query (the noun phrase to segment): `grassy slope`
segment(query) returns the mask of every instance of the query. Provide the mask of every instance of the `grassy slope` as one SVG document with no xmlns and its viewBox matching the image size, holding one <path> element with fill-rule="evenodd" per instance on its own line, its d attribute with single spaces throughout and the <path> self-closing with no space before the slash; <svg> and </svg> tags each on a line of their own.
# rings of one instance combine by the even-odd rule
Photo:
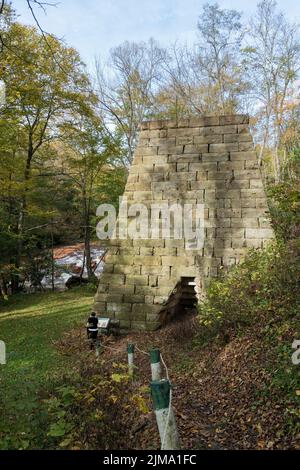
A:
<svg viewBox="0 0 300 470">
<path fill-rule="evenodd" d="M 198 338 L 190 330 L 190 323 L 173 325 L 154 333 L 133 333 L 125 338 L 108 339 L 119 354 L 105 349 L 101 366 L 108 376 L 113 372 L 112 362 L 126 364 L 126 341 L 137 343 L 142 349 L 147 350 L 154 345 L 159 346 L 168 365 L 171 379 L 176 386 L 174 390 L 174 402 L 180 434 L 185 448 L 261 448 L 298 448 L 296 417 L 290 415 L 291 409 L 295 414 L 295 391 L 298 387 L 297 371 L 290 365 L 291 343 L 297 328 L 296 319 L 262 328 L 248 327 L 237 335 L 229 335 L 227 344 L 215 340 L 206 346 L 198 343 Z M 56 443 L 46 435 L 49 428 L 49 415 L 42 398 L 50 394 L 57 397 L 57 385 L 75 383 L 83 396 L 91 388 L 97 392 L 96 402 L 92 401 L 90 410 L 85 399 L 86 408 L 80 403 L 69 410 L 74 414 L 73 421 L 78 427 L 78 411 L 82 429 L 78 429 L 80 439 L 76 440 L 76 448 L 86 448 L 85 435 L 89 435 L 89 448 L 99 448 L 104 445 L 99 436 L 99 423 L 95 426 L 91 418 L 96 403 L 101 411 L 103 407 L 103 394 L 112 395 L 109 381 L 107 390 L 95 388 L 91 377 L 94 372 L 94 361 L 83 353 L 79 327 L 84 321 L 92 301 L 92 295 L 82 290 L 62 293 L 16 296 L 0 307 L 0 338 L 6 341 L 8 350 L 8 364 L 0 368 L 0 413 L 0 448 L 55 448 L 63 438 L 58 439 Z M 115 403 L 111 410 L 118 415 L 125 429 L 128 419 L 134 428 L 141 426 L 143 430 L 127 439 L 125 445 L 121 438 L 116 438 L 111 422 L 104 432 L 112 435 L 115 448 L 158 448 L 159 442 L 153 412 L 138 417 L 136 409 L 129 400 L 130 405 L 125 414 Z M 149 382 L 149 359 L 143 354 L 137 354 L 138 382 L 140 386 L 147 386 Z M 84 376 L 74 375 L 75 366 L 82 363 L 84 357 Z M 69 326 L 73 327 L 68 335 L 63 335 Z M 59 340 L 55 347 L 54 340 Z"/>
<path fill-rule="evenodd" d="M 65 374 L 68 374 L 68 362 L 70 358 L 59 355 L 52 342 L 59 338 L 66 329 L 84 321 L 92 303 L 93 294 L 80 289 L 61 293 L 52 293 L 15 296 L 5 303 L 0 304 L 0 339 L 5 341 L 7 349 L 7 364 L 0 366 L 0 409 L 1 413 L 0 430 L 0 448 L 25 448 L 29 446 L 42 447 L 46 429 L 46 412 L 38 392 L 44 387 L 48 389 Z"/>
</svg>

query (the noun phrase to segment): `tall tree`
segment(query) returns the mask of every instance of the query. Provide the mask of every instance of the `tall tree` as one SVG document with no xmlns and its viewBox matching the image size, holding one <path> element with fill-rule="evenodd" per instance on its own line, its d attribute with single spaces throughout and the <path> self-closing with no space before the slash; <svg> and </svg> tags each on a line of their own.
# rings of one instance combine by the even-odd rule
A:
<svg viewBox="0 0 300 470">
<path fill-rule="evenodd" d="M 167 64 L 170 81 L 169 86 L 176 98 L 175 105 L 182 115 L 187 114 L 220 114 L 233 113 L 243 108 L 243 98 L 247 89 L 247 84 L 243 77 L 240 50 L 244 33 L 241 21 L 241 13 L 234 10 L 221 9 L 217 3 L 211 4 L 206 3 L 203 7 L 197 26 L 198 36 L 197 41 L 192 47 L 176 43 L 171 50 L 171 59 Z"/>
<path fill-rule="evenodd" d="M 101 67 L 99 60 L 97 63 L 97 79 L 99 96 L 102 112 L 108 123 L 114 127 L 116 134 L 123 137 L 127 155 L 125 164 L 130 163 L 132 159 L 137 136 L 138 127 L 141 121 L 146 118 L 153 105 L 156 88 L 161 78 L 162 68 L 166 58 L 166 52 L 151 38 L 147 43 L 143 42 L 137 43 L 127 41 L 119 46 L 111 50 L 110 55 L 109 68 Z"/>
<path fill-rule="evenodd" d="M 261 164 L 266 147 L 273 147 L 272 155 L 274 178 L 278 181 L 281 176 L 281 170 L 282 164 L 280 160 L 279 149 L 282 132 L 284 125 L 284 117 L 290 106 L 289 97 L 291 89 L 297 78 L 300 67 L 300 53 L 299 30 L 297 25 L 289 23 L 283 13 L 277 11 L 276 0 L 264 0 L 258 4 L 256 13 L 249 25 L 247 38 L 248 44 L 244 51 L 246 68 L 251 85 L 254 105 L 253 110 L 256 114 L 261 132 L 259 139 L 261 144 L 259 158 Z"/>
<path fill-rule="evenodd" d="M 202 13 L 199 18 L 198 25 L 199 41 L 197 45 L 197 54 L 195 58 L 196 64 L 202 70 L 203 76 L 214 95 L 214 106 L 223 114 L 235 111 L 238 107 L 240 95 L 244 87 L 242 72 L 240 65 L 240 49 L 243 36 L 243 30 L 241 20 L 241 13 L 235 10 L 221 9 L 217 3 L 211 4 L 206 3 L 203 7 Z"/>
<path fill-rule="evenodd" d="M 103 196 L 103 177 L 106 178 L 110 171 L 118 172 L 118 156 L 121 152 L 120 148 L 113 143 L 103 127 L 101 120 L 95 115 L 91 116 L 73 115 L 69 122 L 62 124 L 62 136 L 61 141 L 62 145 L 59 150 L 61 158 L 61 163 L 62 173 L 70 179 L 75 189 L 75 202 L 80 215 L 79 219 L 83 233 L 84 245 L 84 255 L 83 266 L 81 275 L 83 275 L 84 268 L 86 268 L 88 278 L 92 280 L 94 276 L 91 261 L 91 241 L 93 236 L 95 236 L 95 229 L 96 223 L 94 224 L 97 205 L 100 203 Z M 125 183 L 125 177 L 122 182 Z M 122 192 L 123 187 L 119 189 Z"/>
<path fill-rule="evenodd" d="M 88 112 L 89 103 L 94 99 L 90 89 L 90 84 L 78 54 L 74 49 L 68 48 L 52 36 L 48 36 L 47 44 L 35 28 L 29 27 L 13 22 L 5 33 L 6 39 L 12 47 L 4 47 L 1 56 L 0 78 L 6 83 L 7 97 L 0 124 L 4 133 L 14 139 L 5 149 L 1 148 L 6 167 L 11 160 L 13 170 L 15 158 L 18 163 L 18 175 L 10 176 L 12 180 L 16 178 L 18 182 L 18 196 L 14 202 L 17 214 L 16 228 L 17 246 L 15 261 L 16 267 L 20 266 L 23 244 L 25 225 L 28 212 L 28 197 L 31 191 L 32 175 L 36 167 L 42 165 L 42 148 L 55 139 L 59 132 L 58 124 L 66 118 L 70 112 Z"/>
</svg>

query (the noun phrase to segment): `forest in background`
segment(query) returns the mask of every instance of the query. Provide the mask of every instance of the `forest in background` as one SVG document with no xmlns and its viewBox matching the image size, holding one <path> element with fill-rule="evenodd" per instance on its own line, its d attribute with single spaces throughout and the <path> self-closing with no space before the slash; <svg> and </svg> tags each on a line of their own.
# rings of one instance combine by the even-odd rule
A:
<svg viewBox="0 0 300 470">
<path fill-rule="evenodd" d="M 274 0 L 264 0 L 257 5 L 256 14 L 246 21 L 238 11 L 224 9 L 213 3 L 205 5 L 195 20 L 197 39 L 192 47 L 177 43 L 164 48 L 153 39 L 138 43 L 126 42 L 111 50 L 107 64 L 98 56 L 93 75 L 89 74 L 77 51 L 44 30 L 37 21 L 36 27 L 23 26 L 12 6 L 0 0 L 0 83 L 6 84 L 6 102 L 0 105 L 0 309 L 1 337 L 8 346 L 8 360 L 0 379 L 0 449 L 158 449 L 159 441 L 149 393 L 149 363 L 145 354 L 137 355 L 137 369 L 134 382 L 126 373 L 126 342 L 131 341 L 146 350 L 157 345 L 162 351 L 175 386 L 173 399 L 182 445 L 187 449 L 299 449 L 300 429 L 300 382 L 299 365 L 292 364 L 293 342 L 300 337 L 300 220 L 299 29 L 280 12 Z M 87 271 L 91 281 L 93 276 L 89 253 L 91 241 L 95 240 L 96 208 L 102 201 L 118 205 L 118 198 L 122 193 L 138 136 L 139 122 L 150 119 L 178 119 L 196 116 L 233 113 L 250 113 L 252 131 L 268 197 L 271 221 L 277 239 L 265 250 L 251 250 L 243 262 L 212 282 L 205 298 L 198 306 L 199 314 L 192 322 L 189 317 L 152 333 L 131 332 L 127 337 L 105 337 L 105 344 L 113 349 L 105 349 L 97 363 L 87 350 L 82 333 L 87 311 L 92 302 L 95 286 L 91 285 L 64 292 L 45 292 L 28 295 L 11 295 L 21 290 L 25 279 L 38 287 L 42 277 L 53 269 L 53 247 L 80 241 L 84 242 Z M 33 13 L 38 6 L 51 7 L 35 0 L 25 0 Z"/>
<path fill-rule="evenodd" d="M 0 188 L 0 281 L 2 297 L 20 290 L 25 280 L 38 287 L 43 276 L 53 270 L 53 247 L 83 240 L 85 247 L 85 263 L 89 279 L 94 279 L 90 255 L 90 242 L 95 239 L 96 207 L 105 201 L 118 206 L 118 198 L 122 193 L 138 135 L 140 121 L 154 119 L 178 119 L 202 115 L 248 113 L 251 117 L 252 130 L 269 195 L 272 214 L 278 213 L 280 204 L 285 206 L 273 223 L 283 237 L 292 236 L 285 233 L 291 219 L 298 218 L 299 200 L 299 90 L 300 46 L 298 25 L 290 23 L 273 0 L 264 0 L 257 5 L 255 16 L 246 21 L 239 11 L 222 9 L 217 3 L 205 4 L 195 20 L 197 39 L 192 47 L 177 42 L 164 49 L 153 37 L 147 42 L 126 42 L 112 49 L 108 61 L 104 63 L 99 54 L 93 74 L 89 74 L 77 51 L 43 29 L 36 19 L 36 27 L 26 26 L 21 23 L 12 3 L 0 2 L 0 78 L 6 87 L 6 103 L 0 107 Z M 45 7 L 44 3 L 28 0 L 28 4 L 35 20 L 35 7 Z"/>
</svg>

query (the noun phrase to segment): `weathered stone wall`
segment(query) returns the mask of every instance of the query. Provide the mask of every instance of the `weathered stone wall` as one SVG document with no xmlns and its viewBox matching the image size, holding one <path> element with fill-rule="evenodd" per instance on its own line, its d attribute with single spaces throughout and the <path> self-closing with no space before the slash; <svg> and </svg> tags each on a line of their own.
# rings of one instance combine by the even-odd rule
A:
<svg viewBox="0 0 300 470">
<path fill-rule="evenodd" d="M 119 319 L 123 328 L 142 329 L 156 329 L 160 323 L 159 314 L 175 286 L 182 276 L 195 277 L 199 296 L 211 277 L 217 276 L 220 270 L 237 263 L 250 247 L 261 248 L 274 236 L 267 217 L 267 202 L 249 128 L 249 121 L 247 116 L 232 116 L 206 117 L 180 121 L 164 121 L 146 122 L 142 124 L 138 144 L 124 193 L 129 203 L 143 203 L 149 206 L 153 203 L 203 203 L 205 208 L 205 242 L 202 250 L 186 250 L 186 240 L 159 239 L 119 240 L 112 245 L 107 255 L 104 271 L 101 277 L 94 307 L 100 315 Z"/>
</svg>

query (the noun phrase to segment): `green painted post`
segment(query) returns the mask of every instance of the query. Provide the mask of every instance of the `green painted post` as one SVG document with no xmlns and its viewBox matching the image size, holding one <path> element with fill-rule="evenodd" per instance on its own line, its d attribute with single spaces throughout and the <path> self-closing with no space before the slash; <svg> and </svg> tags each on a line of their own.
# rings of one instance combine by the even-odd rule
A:
<svg viewBox="0 0 300 470">
<path fill-rule="evenodd" d="M 132 376 L 134 372 L 134 355 L 135 345 L 130 343 L 127 344 L 128 363 L 128 372 L 130 376 Z"/>
<path fill-rule="evenodd" d="M 164 379 L 157 381 L 152 381 L 150 385 L 151 389 L 151 394 L 158 428 L 161 442 L 161 450 L 176 450 L 180 449 L 180 442 L 174 412 L 170 403 L 171 391 L 171 385 L 169 380 Z"/>
<path fill-rule="evenodd" d="M 157 348 L 152 348 L 149 352 L 151 365 L 152 381 L 157 381 L 161 379 L 162 372 L 161 367 L 160 354 L 160 350 Z"/>
</svg>

